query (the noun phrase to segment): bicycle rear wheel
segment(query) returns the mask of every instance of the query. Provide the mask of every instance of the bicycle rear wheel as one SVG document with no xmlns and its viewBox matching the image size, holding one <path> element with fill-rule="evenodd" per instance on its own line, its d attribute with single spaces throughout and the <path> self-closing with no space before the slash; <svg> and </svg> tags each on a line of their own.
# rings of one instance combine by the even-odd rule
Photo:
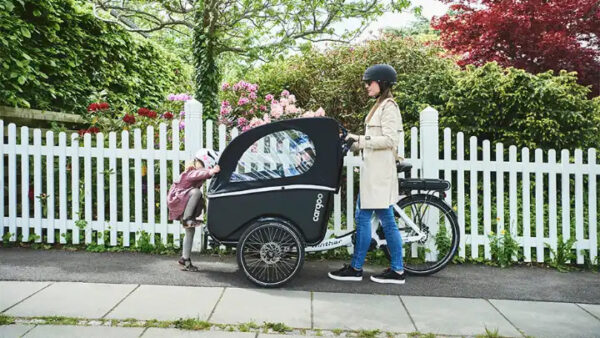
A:
<svg viewBox="0 0 600 338">
<path fill-rule="evenodd" d="M 428 275 L 439 271 L 445 267 L 456 253 L 459 242 L 459 231 L 457 217 L 453 210 L 439 197 L 432 195 L 413 195 L 402 199 L 393 207 L 397 223 L 403 239 L 403 257 L 405 270 L 409 273 L 419 275 Z M 418 239 L 419 233 L 409 226 L 400 215 L 399 211 L 403 212 L 419 229 L 424 236 Z M 382 248 L 387 258 L 391 258 L 388 246 L 383 244 Z"/>
</svg>

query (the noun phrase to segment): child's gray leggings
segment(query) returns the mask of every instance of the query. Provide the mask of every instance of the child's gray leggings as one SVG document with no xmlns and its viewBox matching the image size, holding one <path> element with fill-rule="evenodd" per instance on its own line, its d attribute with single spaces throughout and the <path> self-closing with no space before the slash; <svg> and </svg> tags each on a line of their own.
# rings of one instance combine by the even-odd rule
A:
<svg viewBox="0 0 600 338">
<path fill-rule="evenodd" d="M 190 227 L 185 229 L 185 235 L 183 245 L 182 256 L 185 260 L 186 259 L 190 258 L 193 240 L 195 232 L 195 227 Z"/>
<path fill-rule="evenodd" d="M 202 210 L 201 201 L 202 197 L 202 190 L 197 188 L 196 188 L 189 192 L 190 196 L 187 204 L 182 218 L 184 222 L 191 219 L 195 219 L 201 214 Z M 185 234 L 182 253 L 182 257 L 186 259 L 190 258 L 193 240 L 195 232 L 195 227 L 190 227 L 185 229 L 186 233 Z"/>
</svg>

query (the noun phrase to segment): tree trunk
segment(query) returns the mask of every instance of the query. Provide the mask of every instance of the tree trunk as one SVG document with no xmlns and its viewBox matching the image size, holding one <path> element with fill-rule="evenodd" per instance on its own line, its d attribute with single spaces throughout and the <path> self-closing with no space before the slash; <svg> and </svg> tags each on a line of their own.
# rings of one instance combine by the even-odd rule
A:
<svg viewBox="0 0 600 338">
<path fill-rule="evenodd" d="M 203 104 L 203 113 L 204 119 L 216 119 L 218 115 L 218 104 L 217 99 L 220 76 L 216 61 L 216 56 L 214 36 L 211 34 L 206 17 L 204 1 L 199 1 L 195 13 L 195 21 L 196 25 L 193 32 L 193 42 L 194 64 L 195 72 L 194 76 L 195 88 L 195 98 Z"/>
</svg>

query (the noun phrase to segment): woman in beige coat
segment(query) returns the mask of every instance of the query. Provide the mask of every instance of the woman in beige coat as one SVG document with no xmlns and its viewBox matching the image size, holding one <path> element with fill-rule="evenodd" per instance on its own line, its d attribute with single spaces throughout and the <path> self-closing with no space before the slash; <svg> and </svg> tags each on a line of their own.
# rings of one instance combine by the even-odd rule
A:
<svg viewBox="0 0 600 338">
<path fill-rule="evenodd" d="M 391 255 L 391 267 L 379 275 L 371 276 L 372 281 L 380 283 L 404 284 L 405 278 L 402 257 L 402 240 L 394 216 L 392 205 L 398 201 L 398 180 L 396 164 L 397 145 L 402 134 L 402 119 L 399 109 L 392 96 L 391 89 L 397 80 L 396 71 L 389 65 L 379 64 L 368 68 L 363 75 L 363 80 L 369 96 L 377 98 L 376 102 L 365 119 L 365 135 L 360 135 L 349 134 L 347 138 L 354 139 L 353 150 L 361 150 L 363 161 L 360 171 L 360 187 L 355 216 L 356 220 L 356 243 L 351 264 L 345 265 L 342 269 L 328 273 L 329 277 L 336 280 L 349 281 L 362 281 L 362 268 L 371 240 L 371 216 L 375 213 L 381 222 Z"/>
</svg>

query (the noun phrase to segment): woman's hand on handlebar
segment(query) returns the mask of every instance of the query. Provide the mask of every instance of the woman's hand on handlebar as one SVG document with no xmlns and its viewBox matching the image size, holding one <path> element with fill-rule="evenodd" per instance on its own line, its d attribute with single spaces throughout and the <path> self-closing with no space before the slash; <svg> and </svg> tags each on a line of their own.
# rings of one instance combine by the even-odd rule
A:
<svg viewBox="0 0 600 338">
<path fill-rule="evenodd" d="M 355 142 L 357 142 L 359 138 L 359 136 L 355 134 L 348 133 L 346 137 L 345 138 L 346 141 L 353 140 Z"/>
</svg>

